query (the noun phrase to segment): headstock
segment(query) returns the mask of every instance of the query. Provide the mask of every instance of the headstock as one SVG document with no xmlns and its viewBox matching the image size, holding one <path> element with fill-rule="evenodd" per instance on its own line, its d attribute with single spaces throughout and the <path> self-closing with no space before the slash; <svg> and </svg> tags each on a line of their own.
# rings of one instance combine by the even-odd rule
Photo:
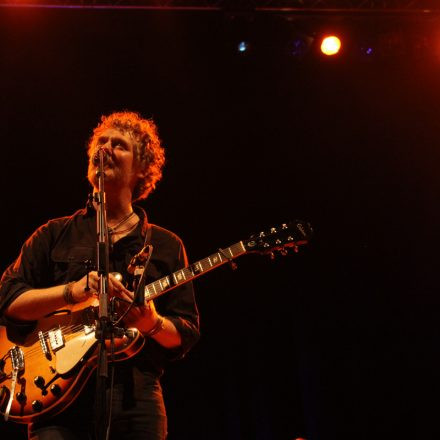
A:
<svg viewBox="0 0 440 440">
<path fill-rule="evenodd" d="M 256 252 L 264 254 L 268 254 L 272 256 L 275 251 L 280 251 L 281 254 L 286 255 L 288 248 L 293 248 L 295 252 L 297 251 L 299 246 L 307 244 L 312 236 L 313 231 L 311 226 L 308 222 L 304 222 L 299 220 L 288 222 L 253 235 L 247 240 L 243 241 L 245 247 L 248 252 Z"/>
</svg>

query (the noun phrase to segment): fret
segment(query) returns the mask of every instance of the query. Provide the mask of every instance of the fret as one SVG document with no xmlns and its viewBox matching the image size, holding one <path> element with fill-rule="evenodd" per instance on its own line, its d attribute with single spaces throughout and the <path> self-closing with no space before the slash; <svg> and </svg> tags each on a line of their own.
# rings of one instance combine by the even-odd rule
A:
<svg viewBox="0 0 440 440">
<path fill-rule="evenodd" d="M 179 284 L 186 280 L 185 279 L 184 275 L 183 270 L 181 270 L 174 273 L 174 277 L 177 284 Z"/>
<path fill-rule="evenodd" d="M 194 273 L 192 271 L 191 266 L 189 266 L 184 269 L 185 274 L 185 278 L 188 280 L 193 278 L 194 277 Z"/>
<path fill-rule="evenodd" d="M 200 262 L 202 269 L 203 272 L 209 269 L 211 266 L 206 258 L 200 261 Z"/>
<path fill-rule="evenodd" d="M 153 282 L 145 287 L 146 299 L 152 299 L 157 297 L 164 293 L 201 275 L 205 272 L 209 271 L 247 252 L 242 241 L 223 249 L 211 255 L 171 274 Z"/>
<path fill-rule="evenodd" d="M 154 284 L 155 284 L 156 292 L 160 294 L 163 290 L 161 285 L 160 280 L 156 280 Z"/>
<path fill-rule="evenodd" d="M 147 295 L 148 296 L 150 296 L 154 294 L 154 290 L 153 292 L 152 287 L 150 283 L 147 287 L 146 285 Z"/>
<path fill-rule="evenodd" d="M 193 274 L 195 276 L 202 273 L 203 271 L 203 269 L 200 263 L 201 262 L 197 262 L 190 266 Z"/>
<path fill-rule="evenodd" d="M 170 287 L 170 282 L 168 276 L 165 277 L 159 280 L 162 290 L 164 290 Z"/>
<path fill-rule="evenodd" d="M 237 243 L 228 248 L 229 253 L 232 259 L 246 252 L 246 250 L 243 244 L 243 242 L 238 242 L 240 243 Z"/>
<path fill-rule="evenodd" d="M 215 266 L 221 263 L 221 256 L 220 258 L 219 253 L 217 253 L 210 256 L 210 258 L 211 266 Z"/>
</svg>

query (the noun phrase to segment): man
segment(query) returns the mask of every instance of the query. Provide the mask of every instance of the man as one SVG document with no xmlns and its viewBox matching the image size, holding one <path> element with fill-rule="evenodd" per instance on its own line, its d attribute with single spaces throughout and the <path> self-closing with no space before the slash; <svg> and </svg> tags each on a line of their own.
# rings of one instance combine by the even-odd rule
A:
<svg viewBox="0 0 440 440">
<path fill-rule="evenodd" d="M 104 172 L 107 220 L 110 245 L 109 260 L 109 271 L 122 274 L 125 284 L 111 274 L 109 278 L 109 294 L 127 301 L 134 297 L 129 288 L 133 279 L 127 269 L 132 257 L 147 244 L 152 244 L 153 251 L 147 269 L 147 282 L 163 277 L 187 265 L 185 250 L 181 241 L 176 235 L 158 226 L 149 224 L 145 213 L 142 209 L 133 205 L 134 201 L 146 198 L 154 189 L 161 176 L 164 163 L 164 153 L 153 121 L 142 119 L 137 113 L 121 112 L 103 117 L 89 141 L 88 154 L 89 158 L 88 178 L 96 193 L 98 188 L 97 153 L 101 148 L 106 156 Z M 99 291 L 98 273 L 83 262 L 89 260 L 96 266 L 96 204 L 89 201 L 88 206 L 67 217 L 52 220 L 42 226 L 26 241 L 17 260 L 4 272 L 0 286 L 0 311 L 4 323 L 11 325 L 29 324 L 68 304 L 84 303 Z M 199 340 L 198 313 L 191 284 L 187 283 L 143 306 L 132 307 L 124 319 L 124 327 L 136 327 L 147 339 L 140 353 L 127 361 L 115 363 L 115 375 L 112 404 L 111 438 L 162 440 L 167 436 L 167 421 L 159 379 L 168 361 L 181 358 Z M 37 421 L 29 426 L 29 438 L 42 440 L 81 439 L 93 438 L 95 416 L 93 409 L 95 391 L 92 378 L 75 402 L 64 411 L 49 420 Z"/>
</svg>

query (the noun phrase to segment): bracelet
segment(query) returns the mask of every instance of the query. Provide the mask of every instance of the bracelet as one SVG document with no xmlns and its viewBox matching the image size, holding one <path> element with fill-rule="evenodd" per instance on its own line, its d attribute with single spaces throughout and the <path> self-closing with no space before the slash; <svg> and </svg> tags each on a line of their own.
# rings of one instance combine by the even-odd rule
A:
<svg viewBox="0 0 440 440">
<path fill-rule="evenodd" d="M 164 317 L 160 316 L 159 316 L 157 321 L 153 327 L 152 329 L 145 333 L 145 336 L 150 337 L 158 333 L 164 329 L 165 327 L 165 321 Z"/>
<path fill-rule="evenodd" d="M 63 298 L 66 303 L 72 305 L 78 303 L 76 302 L 73 296 L 73 285 L 76 283 L 74 282 L 69 282 L 69 283 L 65 285 L 63 292 Z"/>
</svg>

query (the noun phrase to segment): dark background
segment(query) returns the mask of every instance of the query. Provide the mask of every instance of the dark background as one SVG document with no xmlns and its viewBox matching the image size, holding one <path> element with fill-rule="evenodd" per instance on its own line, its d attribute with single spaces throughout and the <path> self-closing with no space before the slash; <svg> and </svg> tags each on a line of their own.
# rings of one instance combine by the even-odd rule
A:
<svg viewBox="0 0 440 440">
<path fill-rule="evenodd" d="M 24 239 L 49 218 L 69 214 L 85 204 L 87 193 L 85 144 L 101 114 L 128 108 L 156 120 L 168 155 L 163 181 L 144 205 L 151 221 L 174 231 L 183 238 L 192 262 L 255 233 L 296 217 L 311 222 L 315 232 L 313 241 L 297 253 L 275 259 L 251 255 L 238 260 L 237 272 L 225 266 L 194 282 L 201 314 L 202 340 L 184 361 L 173 365 L 163 379 L 169 415 L 169 439 L 292 439 L 300 433 L 310 439 L 439 438 L 439 332 L 438 323 L 439 165 L 440 41 L 436 21 L 428 18 L 357 16 L 292 17 L 261 13 L 249 16 L 210 12 L 0 9 L 1 222 L 2 234 L 1 271 L 15 258 Z M 323 59 L 315 45 L 302 57 L 293 57 L 290 42 L 298 29 L 317 38 L 327 30 L 339 30 L 344 37 L 344 52 L 336 59 Z M 235 44 L 246 36 L 252 44 L 249 52 L 238 54 Z M 0 426 L 8 438 L 23 430 L 10 424 Z M 373 57 L 364 57 L 359 50 L 375 43 Z"/>
</svg>

